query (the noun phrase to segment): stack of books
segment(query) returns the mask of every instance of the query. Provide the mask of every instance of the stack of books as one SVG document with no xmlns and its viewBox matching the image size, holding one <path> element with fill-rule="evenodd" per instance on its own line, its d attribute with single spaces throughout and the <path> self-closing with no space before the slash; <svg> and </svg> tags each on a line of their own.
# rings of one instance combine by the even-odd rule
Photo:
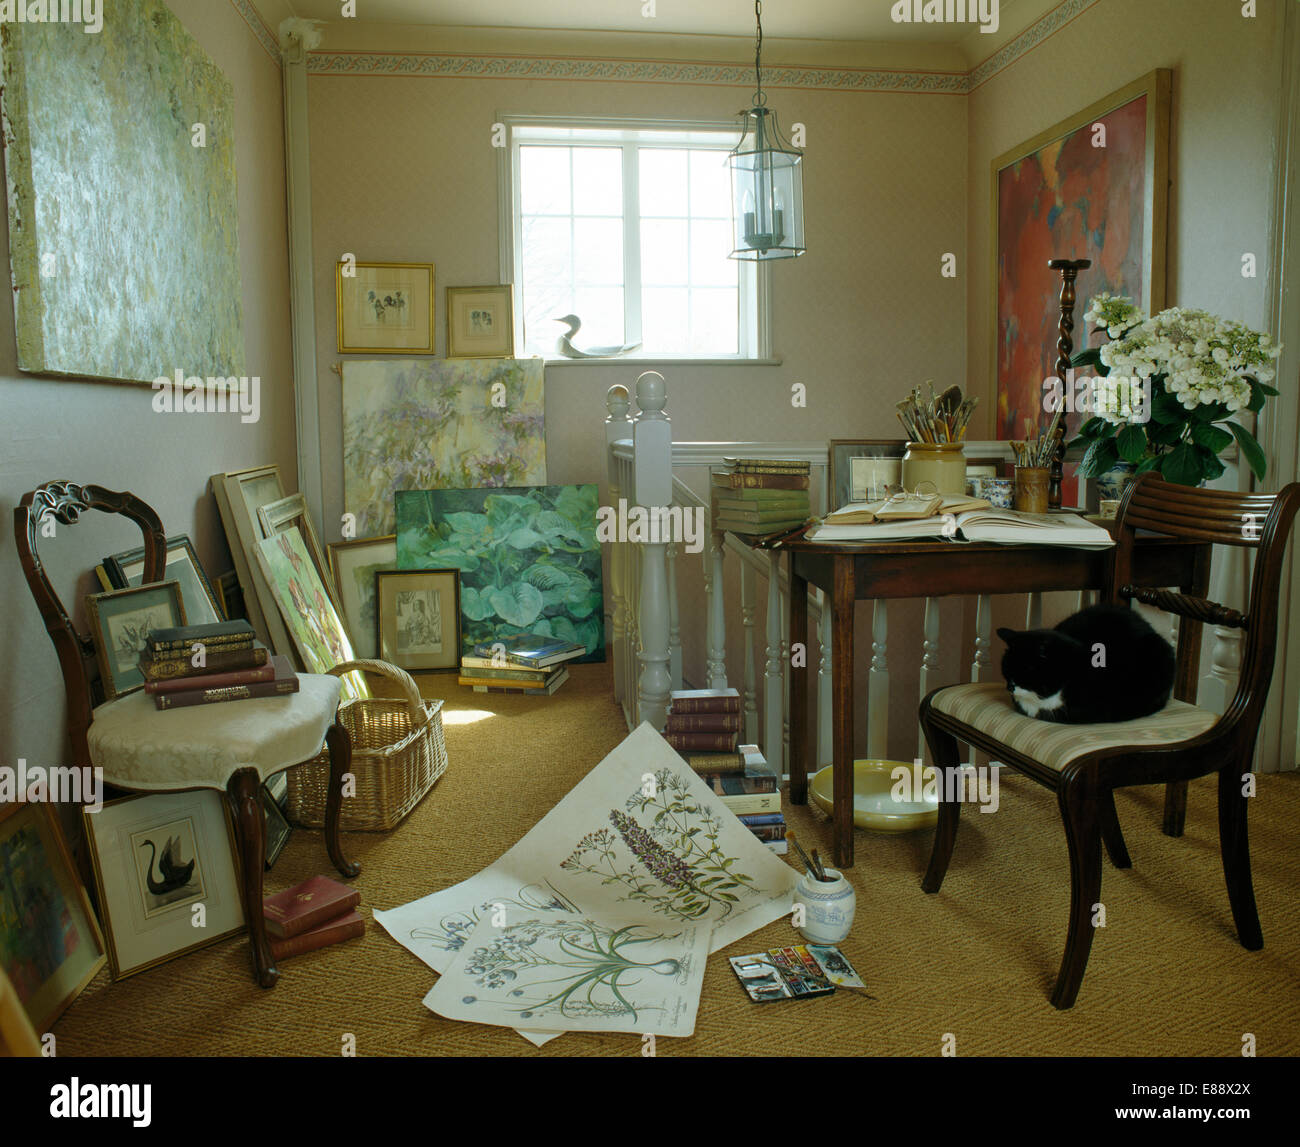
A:
<svg viewBox="0 0 1300 1147">
<path fill-rule="evenodd" d="M 756 745 L 740 745 L 738 752 L 742 764 L 729 770 L 698 774 L 724 805 L 740 819 L 756 838 L 775 853 L 785 854 L 788 848 L 785 838 L 786 826 L 781 805 L 780 778 L 768 764 Z"/>
<path fill-rule="evenodd" d="M 324 876 L 315 876 L 299 885 L 264 899 L 264 918 L 274 960 L 278 961 L 364 935 L 365 923 L 357 909 L 360 893 Z"/>
<path fill-rule="evenodd" d="M 253 629 L 247 620 L 241 620 L 151 630 L 139 662 L 145 680 L 144 691 L 153 697 L 158 710 L 294 693 L 299 690 L 299 680 L 286 656 L 270 656 L 267 649 L 254 639 Z"/>
<path fill-rule="evenodd" d="M 738 459 L 728 459 L 728 468 L 712 474 L 713 512 L 713 527 L 739 534 L 764 535 L 797 528 L 810 518 L 809 481 L 810 463 L 798 461 Z"/>
<path fill-rule="evenodd" d="M 475 645 L 473 655 L 462 657 L 459 685 L 472 687 L 476 692 L 525 694 L 539 696 L 553 694 L 569 677 L 567 662 L 586 654 L 585 645 L 538 634 L 523 634 Z"/>
<path fill-rule="evenodd" d="M 739 765 L 738 741 L 741 724 L 740 696 L 734 688 L 715 690 L 678 690 L 670 693 L 670 702 L 664 736 L 671 747 L 688 760 L 696 771 L 726 771 Z"/>
</svg>

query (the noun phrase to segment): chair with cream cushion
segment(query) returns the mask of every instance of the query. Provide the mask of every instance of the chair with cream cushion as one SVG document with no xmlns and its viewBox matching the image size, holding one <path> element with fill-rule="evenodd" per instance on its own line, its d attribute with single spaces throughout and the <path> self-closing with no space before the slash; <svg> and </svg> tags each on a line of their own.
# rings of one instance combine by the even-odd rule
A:
<svg viewBox="0 0 1300 1147">
<path fill-rule="evenodd" d="M 342 780 L 351 762 L 351 743 L 346 729 L 336 720 L 341 684 L 335 676 L 299 674 L 300 691 L 289 695 L 160 711 L 141 689 L 92 709 L 87 663 L 95 658 L 92 639 L 77 634 L 38 557 L 37 541 L 44 518 L 70 526 L 88 509 L 120 514 L 137 523 L 144 536 L 144 583 L 162 580 L 166 557 L 166 541 L 158 514 L 133 494 L 59 481 L 26 494 L 15 509 L 15 537 L 25 576 L 59 658 L 67 699 L 67 717 L 74 767 L 100 769 L 105 783 L 136 792 L 176 791 L 209 788 L 224 791 L 231 806 L 242 877 L 242 900 L 250 934 L 256 979 L 267 988 L 279 978 L 267 937 L 262 909 L 265 836 L 260 790 L 265 779 L 311 759 L 329 743 L 332 776 L 326 812 L 326 845 L 331 860 L 343 876 L 354 876 L 360 869 L 344 857 L 339 838 Z"/>
<path fill-rule="evenodd" d="M 1126 491 L 1103 599 L 1113 603 L 1136 600 L 1178 615 L 1197 628 L 1204 622 L 1244 630 L 1242 666 L 1236 694 L 1222 715 L 1173 699 L 1153 717 L 1111 724 L 1059 725 L 1019 714 L 1002 682 L 948 686 L 933 691 L 921 702 L 920 720 L 937 769 L 958 768 L 958 741 L 965 742 L 1056 792 L 1067 838 L 1071 873 L 1071 904 L 1066 949 L 1050 1002 L 1059 1009 L 1073 1006 L 1085 971 L 1093 936 L 1092 907 L 1100 901 L 1102 844 L 1117 868 L 1131 864 L 1115 811 L 1114 789 L 1157 782 L 1184 789 L 1188 780 L 1217 772 L 1220 845 L 1230 905 L 1241 945 L 1252 951 L 1263 946 L 1250 869 L 1243 776 L 1249 771 L 1274 664 L 1280 574 L 1287 540 L 1300 500 L 1300 484 L 1290 484 L 1276 495 L 1180 487 L 1150 473 L 1140 476 Z M 1244 614 L 1199 597 L 1131 586 L 1133 541 L 1138 530 L 1255 551 L 1248 611 Z M 939 892 L 952 855 L 958 824 L 961 786 L 941 785 L 939 820 L 923 891 Z"/>
</svg>

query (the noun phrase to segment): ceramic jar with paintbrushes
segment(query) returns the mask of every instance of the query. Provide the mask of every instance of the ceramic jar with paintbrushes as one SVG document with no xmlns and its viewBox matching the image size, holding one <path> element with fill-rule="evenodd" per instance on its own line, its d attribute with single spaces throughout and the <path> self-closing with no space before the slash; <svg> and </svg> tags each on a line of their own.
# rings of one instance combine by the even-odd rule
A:
<svg viewBox="0 0 1300 1147">
<path fill-rule="evenodd" d="M 927 381 L 928 395 L 923 395 L 919 386 L 903 401 L 896 405 L 897 416 L 910 437 L 903 460 L 901 480 L 906 490 L 915 492 L 923 482 L 930 482 L 939 494 L 961 496 L 965 491 L 966 468 L 963 443 L 968 423 L 977 402 L 976 398 L 964 398 L 959 387 L 951 386 L 936 396 L 932 382 Z"/>
<path fill-rule="evenodd" d="M 785 837 L 793 846 L 805 865 L 805 873 L 796 886 L 793 897 L 794 905 L 803 907 L 803 924 L 796 926 L 807 941 L 819 944 L 836 944 L 847 938 L 851 930 L 856 910 L 856 893 L 840 871 L 824 866 L 815 848 L 810 855 L 806 854 L 791 830 Z"/>
</svg>

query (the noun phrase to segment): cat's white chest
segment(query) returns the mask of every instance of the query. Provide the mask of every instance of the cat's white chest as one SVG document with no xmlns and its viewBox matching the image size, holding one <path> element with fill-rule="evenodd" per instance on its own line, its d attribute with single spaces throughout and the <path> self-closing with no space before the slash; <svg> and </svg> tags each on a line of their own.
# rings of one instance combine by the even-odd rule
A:
<svg viewBox="0 0 1300 1147">
<path fill-rule="evenodd" d="M 1051 712 L 1061 709 L 1064 705 L 1063 690 L 1059 690 L 1050 696 L 1044 697 L 1030 690 L 1017 686 L 1013 690 L 1013 696 L 1020 710 L 1030 717 L 1037 717 L 1040 713 Z"/>
</svg>

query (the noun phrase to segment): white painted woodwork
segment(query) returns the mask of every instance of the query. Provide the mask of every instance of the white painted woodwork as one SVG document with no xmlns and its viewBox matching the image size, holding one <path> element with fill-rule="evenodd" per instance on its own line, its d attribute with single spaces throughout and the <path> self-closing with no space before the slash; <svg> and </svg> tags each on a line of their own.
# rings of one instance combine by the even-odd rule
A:
<svg viewBox="0 0 1300 1147">
<path fill-rule="evenodd" d="M 1042 594 L 1038 592 L 1032 592 L 1027 596 L 1025 628 L 1030 630 L 1042 628 L 1043 624 L 1043 609 Z"/>
<path fill-rule="evenodd" d="M 647 541 L 636 546 L 640 560 L 639 638 L 638 719 L 661 731 L 664 727 L 672 682 L 669 667 L 669 612 L 664 541 Z M 664 412 L 667 388 L 662 374 L 648 370 L 638 377 L 635 390 L 639 413 L 633 429 L 633 479 L 636 505 L 649 510 L 667 507 L 672 501 L 671 422 Z"/>
<path fill-rule="evenodd" d="M 764 677 L 764 699 L 762 751 L 769 764 L 779 765 L 781 761 L 782 723 L 785 706 L 784 678 L 781 661 L 782 635 L 780 629 L 781 610 L 779 569 L 781 560 L 777 553 L 771 552 L 767 555 L 769 566 L 766 626 L 766 659 Z"/>
<path fill-rule="evenodd" d="M 890 677 L 887 663 L 888 619 L 889 602 L 886 598 L 873 601 L 871 657 L 868 691 L 867 752 L 869 758 L 887 759 Z"/>
<path fill-rule="evenodd" d="M 669 669 L 672 690 L 679 690 L 683 688 L 682 654 L 677 582 L 676 561 L 679 546 L 671 541 L 666 548 L 668 607 L 669 615 Z"/>
<path fill-rule="evenodd" d="M 728 687 L 725 663 L 725 593 L 724 568 L 725 538 L 723 532 L 710 529 L 711 588 L 707 601 L 708 643 L 708 688 L 715 689 Z"/>
<path fill-rule="evenodd" d="M 831 613 L 828 599 L 819 591 L 820 605 L 814 615 L 814 603 L 810 600 L 809 613 L 815 624 L 819 649 L 816 715 L 816 754 L 813 760 L 818 767 L 833 764 L 833 716 L 831 670 L 831 648 L 832 644 Z"/>
<path fill-rule="evenodd" d="M 940 599 L 928 596 L 925 602 L 922 632 L 922 656 L 919 674 L 919 698 L 923 698 L 933 689 L 945 683 L 938 678 L 938 662 L 940 627 Z M 928 757 L 927 746 L 918 720 L 918 740 L 916 756 L 925 761 Z"/>
<path fill-rule="evenodd" d="M 615 700 L 623 704 L 629 690 L 629 681 L 625 659 L 627 644 L 627 612 L 626 589 L 627 563 L 626 545 L 620 541 L 611 544 L 609 559 L 611 590 L 610 658 L 613 666 Z M 614 444 L 631 438 L 631 423 L 629 418 L 630 398 L 626 386 L 616 385 L 607 390 L 605 428 L 608 461 L 607 476 L 610 503 L 615 509 L 626 494 L 622 481 L 621 472 L 625 464 L 614 452 Z"/>
<path fill-rule="evenodd" d="M 978 595 L 976 605 L 974 649 L 971 671 L 972 684 L 983 679 L 990 665 L 991 633 L 991 600 L 989 595 Z M 975 766 L 976 750 L 971 746 L 968 761 L 969 766 Z"/>
<path fill-rule="evenodd" d="M 742 701 L 744 736 L 744 744 L 758 744 L 757 670 L 756 663 L 755 619 L 755 573 L 748 562 L 740 562 L 740 568 L 742 621 L 744 645 Z"/>
</svg>

